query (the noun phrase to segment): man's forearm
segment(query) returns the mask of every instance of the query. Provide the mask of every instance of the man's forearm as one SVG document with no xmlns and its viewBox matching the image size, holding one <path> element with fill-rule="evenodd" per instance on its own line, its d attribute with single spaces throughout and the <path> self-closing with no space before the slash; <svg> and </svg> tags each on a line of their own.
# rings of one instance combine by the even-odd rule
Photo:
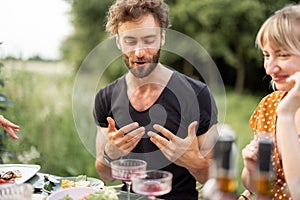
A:
<svg viewBox="0 0 300 200">
<path fill-rule="evenodd" d="M 200 158 L 199 159 L 191 164 L 188 168 L 188 169 L 191 174 L 196 180 L 202 184 L 203 184 L 208 180 L 209 176 L 209 170 L 211 161 L 210 159 Z"/>
<path fill-rule="evenodd" d="M 95 163 L 95 167 L 97 171 L 97 172 L 102 180 L 106 182 L 111 182 L 115 179 L 113 179 L 111 173 L 111 169 L 105 162 L 103 158 L 102 159 L 98 158 L 100 159 L 96 159 Z"/>
</svg>

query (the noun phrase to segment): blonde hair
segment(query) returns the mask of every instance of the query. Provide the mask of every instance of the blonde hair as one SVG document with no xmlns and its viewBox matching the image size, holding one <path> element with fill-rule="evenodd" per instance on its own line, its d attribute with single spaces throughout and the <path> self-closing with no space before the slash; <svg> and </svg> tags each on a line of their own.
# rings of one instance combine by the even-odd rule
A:
<svg viewBox="0 0 300 200">
<path fill-rule="evenodd" d="M 155 20 L 157 21 L 161 28 L 167 28 L 170 26 L 169 13 L 169 8 L 167 4 L 162 0 L 116 0 L 115 4 L 110 7 L 107 18 L 106 30 L 112 36 L 118 33 L 118 28 L 120 24 L 129 21 L 135 21 L 148 14 L 152 14 Z"/>
<path fill-rule="evenodd" d="M 266 43 L 270 43 L 270 44 L 278 46 L 287 50 L 295 54 L 300 54 L 300 4 L 292 4 L 294 5 L 289 5 L 277 11 L 264 22 L 257 35 L 256 40 L 256 44 L 258 48 L 262 49 Z"/>
</svg>

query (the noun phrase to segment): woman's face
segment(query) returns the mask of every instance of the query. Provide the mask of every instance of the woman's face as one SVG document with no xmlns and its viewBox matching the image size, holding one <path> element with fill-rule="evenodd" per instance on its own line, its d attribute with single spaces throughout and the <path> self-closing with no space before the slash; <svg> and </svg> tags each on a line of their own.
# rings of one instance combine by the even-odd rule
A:
<svg viewBox="0 0 300 200">
<path fill-rule="evenodd" d="M 288 91 L 293 87 L 292 83 L 286 81 L 286 79 L 290 77 L 292 75 L 297 72 L 300 72 L 300 55 L 298 54 L 299 55 L 294 54 L 287 50 L 280 47 L 278 47 L 269 43 L 266 43 L 262 49 L 264 57 L 264 67 L 266 71 L 266 74 L 270 75 L 275 84 L 277 89 L 280 90 L 284 91 Z"/>
</svg>

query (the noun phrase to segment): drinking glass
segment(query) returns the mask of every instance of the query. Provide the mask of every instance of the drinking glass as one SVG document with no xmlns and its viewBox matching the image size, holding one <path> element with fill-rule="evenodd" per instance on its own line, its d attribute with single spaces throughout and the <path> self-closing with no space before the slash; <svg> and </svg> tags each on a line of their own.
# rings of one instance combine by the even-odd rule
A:
<svg viewBox="0 0 300 200">
<path fill-rule="evenodd" d="M 147 164 L 145 161 L 137 159 L 119 159 L 121 160 L 116 160 L 111 162 L 112 176 L 113 178 L 121 180 L 125 182 L 127 190 L 127 199 L 129 200 L 130 198 L 131 178 L 133 174 L 137 174 L 137 173 L 141 174 L 145 172 L 146 170 Z"/>
<path fill-rule="evenodd" d="M 33 193 L 33 187 L 31 184 L 25 183 L 23 184 L 4 184 L 0 186 L 0 199 L 3 200 L 31 200 L 31 197 Z"/>
<path fill-rule="evenodd" d="M 149 200 L 154 200 L 156 196 L 160 196 L 166 194 L 170 192 L 172 188 L 172 181 L 173 175 L 169 172 L 161 170 L 149 170 L 142 174 L 134 174 L 132 177 L 132 188 L 134 192 L 148 197 Z"/>
</svg>

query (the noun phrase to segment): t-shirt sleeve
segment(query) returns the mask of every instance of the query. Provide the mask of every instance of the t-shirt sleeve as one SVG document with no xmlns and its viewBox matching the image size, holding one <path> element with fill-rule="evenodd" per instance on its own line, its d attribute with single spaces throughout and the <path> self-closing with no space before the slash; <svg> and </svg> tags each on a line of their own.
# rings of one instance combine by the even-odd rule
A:
<svg viewBox="0 0 300 200">
<path fill-rule="evenodd" d="M 93 115 L 95 124 L 102 127 L 108 127 L 108 124 L 106 119 L 109 115 L 109 110 L 108 112 L 109 105 L 110 103 L 106 97 L 105 92 L 105 90 L 100 90 L 95 97 L 94 104 Z"/>
<path fill-rule="evenodd" d="M 214 98 L 210 92 L 210 91 L 207 86 L 201 90 L 197 96 L 198 100 L 199 108 L 200 112 L 199 127 L 198 125 L 197 135 L 201 135 L 207 132 L 212 125 L 217 124 L 218 120 L 218 112 L 216 104 Z"/>
</svg>

